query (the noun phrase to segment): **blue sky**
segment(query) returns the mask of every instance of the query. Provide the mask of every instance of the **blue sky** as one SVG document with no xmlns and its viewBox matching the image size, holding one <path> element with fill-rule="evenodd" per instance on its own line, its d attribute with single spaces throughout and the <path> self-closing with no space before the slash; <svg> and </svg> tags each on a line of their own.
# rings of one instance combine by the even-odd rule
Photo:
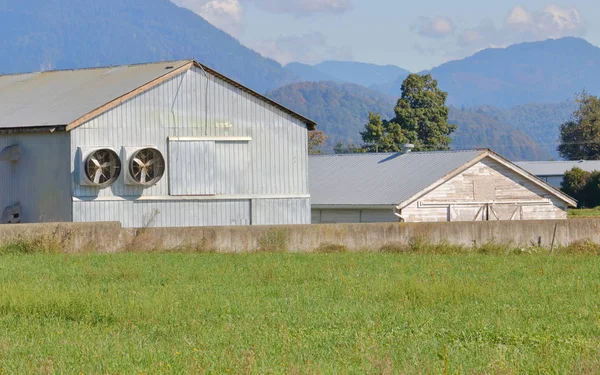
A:
<svg viewBox="0 0 600 375">
<path fill-rule="evenodd" d="M 595 45 L 600 45 L 600 24 L 593 22 L 600 14 L 600 2 L 593 0 L 548 1 L 540 0 L 427 0 L 415 1 L 393 0 L 171 0 L 177 4 L 193 10 L 218 27 L 237 37 L 242 43 L 284 64 L 294 61 L 313 64 L 327 59 L 346 60 L 396 65 L 415 71 L 431 68 L 449 60 L 465 57 L 483 48 L 502 47 L 515 43 L 567 36 L 583 37 Z"/>
</svg>

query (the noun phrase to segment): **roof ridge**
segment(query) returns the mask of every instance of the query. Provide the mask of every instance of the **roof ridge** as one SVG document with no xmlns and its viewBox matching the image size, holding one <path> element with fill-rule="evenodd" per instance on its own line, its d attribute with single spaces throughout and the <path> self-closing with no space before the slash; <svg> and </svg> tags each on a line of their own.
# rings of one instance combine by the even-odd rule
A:
<svg viewBox="0 0 600 375">
<path fill-rule="evenodd" d="M 182 59 L 180 60 L 172 60 L 149 62 L 138 63 L 124 64 L 112 65 L 93 67 L 77 68 L 65 69 L 55 69 L 42 71 L 38 71 L 20 72 L 12 73 L 0 74 L 0 77 L 4 77 L 35 74 L 48 73 L 68 72 L 81 71 L 99 70 L 106 69 L 113 69 L 125 67 L 137 67 L 145 65 L 156 65 L 168 63 L 181 63 L 181 65 L 195 61 L 192 59 Z"/>
</svg>

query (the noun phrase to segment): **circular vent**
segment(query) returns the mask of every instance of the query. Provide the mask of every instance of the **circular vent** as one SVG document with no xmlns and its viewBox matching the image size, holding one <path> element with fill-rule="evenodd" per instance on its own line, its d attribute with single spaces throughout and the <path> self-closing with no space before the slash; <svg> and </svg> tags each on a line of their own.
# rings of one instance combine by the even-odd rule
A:
<svg viewBox="0 0 600 375">
<path fill-rule="evenodd" d="M 107 149 L 101 149 L 95 151 L 88 156 L 85 166 L 85 173 L 88 179 L 95 185 L 102 187 L 106 187 L 111 185 L 119 178 L 121 171 L 121 162 L 117 154 L 113 150 Z"/>
<path fill-rule="evenodd" d="M 139 184 L 149 186 L 156 184 L 163 176 L 165 169 L 165 161 L 162 155 L 158 150 L 151 148 L 147 148 L 136 151 L 132 156 L 129 165 L 129 171 L 132 178 Z"/>
</svg>

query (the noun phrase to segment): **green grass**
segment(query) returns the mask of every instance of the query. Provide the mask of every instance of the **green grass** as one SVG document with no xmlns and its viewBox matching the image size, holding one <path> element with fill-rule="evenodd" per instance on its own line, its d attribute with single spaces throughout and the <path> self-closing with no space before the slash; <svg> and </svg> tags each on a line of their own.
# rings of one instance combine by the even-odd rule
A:
<svg viewBox="0 0 600 375">
<path fill-rule="evenodd" d="M 327 254 L 170 254 L 68 255 L 46 254 L 0 256 L 0 373 L 128 374 L 195 373 L 433 373 L 499 374 L 522 373 L 600 373 L 600 258 L 588 255 L 525 255 L 352 253 Z"/>
<path fill-rule="evenodd" d="M 573 218 L 582 217 L 600 217 L 600 207 L 595 207 L 597 208 L 589 209 L 569 209 L 568 216 Z"/>
</svg>

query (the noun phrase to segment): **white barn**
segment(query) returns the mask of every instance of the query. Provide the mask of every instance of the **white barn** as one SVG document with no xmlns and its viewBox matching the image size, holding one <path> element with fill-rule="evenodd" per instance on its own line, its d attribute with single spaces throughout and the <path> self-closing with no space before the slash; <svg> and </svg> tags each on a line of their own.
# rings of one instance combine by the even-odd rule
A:
<svg viewBox="0 0 600 375">
<path fill-rule="evenodd" d="M 319 155 L 309 156 L 309 173 L 313 223 L 407 222 L 526 220 L 566 219 L 568 207 L 576 207 L 576 201 L 550 185 L 489 150 L 417 152 L 374 154 Z"/>
<path fill-rule="evenodd" d="M 163 227 L 294 224 L 310 223 L 310 211 L 307 163 L 307 131 L 315 128 L 315 123 L 193 60 L 186 60 L 146 64 L 0 76 L 0 211 L 3 223 L 120 221 L 124 227 L 158 226 Z"/>
</svg>

